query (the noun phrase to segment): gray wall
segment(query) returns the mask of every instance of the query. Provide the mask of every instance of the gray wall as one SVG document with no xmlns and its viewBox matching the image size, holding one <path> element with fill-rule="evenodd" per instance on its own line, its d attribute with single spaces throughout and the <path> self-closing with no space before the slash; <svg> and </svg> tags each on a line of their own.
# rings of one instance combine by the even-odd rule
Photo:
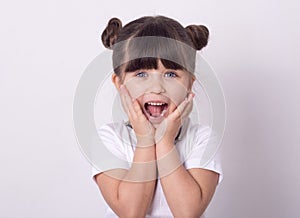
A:
<svg viewBox="0 0 300 218">
<path fill-rule="evenodd" d="M 110 17 L 116 16 L 122 19 L 125 23 L 143 15 L 153 15 L 160 14 L 173 17 L 184 24 L 203 23 L 209 27 L 211 34 L 209 45 L 202 53 L 214 69 L 219 78 L 225 93 L 227 108 L 227 124 L 223 141 L 223 157 L 224 179 L 220 185 L 207 212 L 209 218 L 266 218 L 299 217 L 298 212 L 300 173 L 300 165 L 297 160 L 300 154 L 299 95 L 299 61 L 300 52 L 299 8 L 297 1 L 179 1 L 153 1 L 149 2 L 133 1 L 114 1 L 102 3 L 98 1 L 30 1 L 3 1 L 0 8 L 0 97 L 1 101 L 0 126 L 0 170 L 1 174 L 0 197 L 0 212 L 3 217 L 50 217 L 101 217 L 103 206 L 97 187 L 90 178 L 90 167 L 78 147 L 73 129 L 72 116 L 72 103 L 75 89 L 82 73 L 91 60 L 104 49 L 100 42 L 99 35 Z"/>
</svg>

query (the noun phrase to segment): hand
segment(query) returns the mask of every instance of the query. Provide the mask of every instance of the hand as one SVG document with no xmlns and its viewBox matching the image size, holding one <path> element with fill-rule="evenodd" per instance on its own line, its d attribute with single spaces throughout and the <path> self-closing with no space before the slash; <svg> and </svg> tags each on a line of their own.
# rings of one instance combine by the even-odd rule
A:
<svg viewBox="0 0 300 218">
<path fill-rule="evenodd" d="M 183 122 L 188 116 L 192 110 L 193 104 L 194 93 L 189 93 L 188 97 L 182 102 L 181 102 L 177 108 L 162 121 L 156 129 L 155 134 L 155 140 L 156 144 L 162 141 L 170 143 L 174 143 L 176 137 L 178 133 L 179 129 L 183 123 Z"/>
<path fill-rule="evenodd" d="M 132 99 L 125 85 L 121 85 L 120 91 L 121 101 L 124 108 L 128 116 L 130 123 L 132 126 L 136 135 L 137 141 L 137 147 L 147 147 L 151 146 L 155 144 L 154 136 L 155 132 L 154 128 L 143 113 L 143 112 L 140 105 L 139 104 L 136 99 Z"/>
</svg>

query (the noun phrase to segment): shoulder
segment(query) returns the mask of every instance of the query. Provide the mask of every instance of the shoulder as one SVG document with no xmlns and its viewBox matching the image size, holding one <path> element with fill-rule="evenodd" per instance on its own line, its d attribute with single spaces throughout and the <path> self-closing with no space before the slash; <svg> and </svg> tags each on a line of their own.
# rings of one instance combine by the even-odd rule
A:
<svg viewBox="0 0 300 218">
<path fill-rule="evenodd" d="M 115 122 L 111 123 L 105 124 L 97 128 L 96 128 L 98 133 L 116 133 L 121 132 L 125 127 L 126 129 L 126 127 L 125 123 L 121 122 Z"/>
<path fill-rule="evenodd" d="M 128 135 L 130 131 L 130 127 L 124 122 L 115 122 L 111 123 L 105 124 L 97 128 L 97 132 L 99 136 L 102 140 L 113 139 L 114 141 L 121 140 L 128 138 Z"/>
<path fill-rule="evenodd" d="M 93 144 L 90 150 L 92 158 L 91 161 L 93 166 L 92 171 L 93 176 L 105 171 L 119 168 L 122 169 L 128 169 L 129 167 L 128 151 L 130 151 L 130 146 L 127 146 L 130 144 L 128 140 L 128 131 L 126 125 L 122 122 L 117 122 L 113 123 L 109 123 L 96 128 L 98 135 L 99 143 Z"/>
<path fill-rule="evenodd" d="M 178 145 L 178 149 L 183 159 L 185 167 L 188 169 L 195 168 L 209 169 L 209 170 L 217 172 L 222 175 L 220 153 L 220 147 L 221 139 L 215 131 L 209 126 L 198 123 L 192 123 L 189 119 L 186 126 L 185 133 L 182 140 Z M 218 179 L 222 180 L 222 176 Z"/>
<path fill-rule="evenodd" d="M 109 123 L 101 126 L 97 128 L 97 132 L 100 140 L 103 145 L 114 154 L 119 153 L 125 153 L 131 145 L 131 129 L 123 122 L 115 122 L 113 123 Z"/>
<path fill-rule="evenodd" d="M 192 123 L 192 121 L 190 121 L 188 126 L 187 129 L 187 135 L 194 138 L 195 140 L 199 140 L 204 139 L 212 135 L 213 132 L 211 127 L 208 126 L 200 123 Z"/>
<path fill-rule="evenodd" d="M 191 146 L 193 151 L 201 151 L 201 162 L 204 166 L 217 156 L 219 155 L 220 146 L 221 142 L 221 136 L 217 134 L 217 132 L 211 127 L 206 125 L 198 124 L 192 124 L 194 125 L 190 125 L 187 135 L 192 138 L 190 142 L 191 142 Z"/>
<path fill-rule="evenodd" d="M 210 126 L 199 123 L 193 123 L 193 122 L 190 118 L 186 120 L 182 126 L 182 131 L 181 136 L 180 138 L 184 141 L 190 144 L 190 146 L 195 147 L 202 145 L 211 138 L 216 137 L 216 135 L 215 133 Z"/>
</svg>

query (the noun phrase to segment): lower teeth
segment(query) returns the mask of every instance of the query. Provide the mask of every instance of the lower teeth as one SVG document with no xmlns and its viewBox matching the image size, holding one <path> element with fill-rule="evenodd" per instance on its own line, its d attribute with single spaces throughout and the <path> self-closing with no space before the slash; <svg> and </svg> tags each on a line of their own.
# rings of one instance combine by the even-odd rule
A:
<svg viewBox="0 0 300 218">
<path fill-rule="evenodd" d="M 167 110 L 163 110 L 160 114 L 153 116 L 155 115 L 153 115 L 149 112 L 148 112 L 150 116 L 155 118 L 159 117 L 163 117 L 166 111 Z"/>
</svg>

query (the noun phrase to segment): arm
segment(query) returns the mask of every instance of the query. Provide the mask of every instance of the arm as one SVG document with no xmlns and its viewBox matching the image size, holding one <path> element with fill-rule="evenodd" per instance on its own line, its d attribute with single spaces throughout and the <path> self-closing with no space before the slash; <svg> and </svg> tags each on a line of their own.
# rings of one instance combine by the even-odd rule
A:
<svg viewBox="0 0 300 218">
<path fill-rule="evenodd" d="M 158 171 L 161 177 L 160 181 L 169 206 L 175 218 L 176 217 L 200 217 L 207 207 L 213 196 L 218 180 L 218 174 L 212 171 L 201 169 L 194 169 L 186 170 L 181 163 L 176 149 L 172 143 L 164 141 L 162 141 L 157 144 L 156 154 L 157 152 L 158 166 Z"/>
<path fill-rule="evenodd" d="M 123 170 L 117 169 L 104 173 L 99 174 L 96 178 L 97 183 L 102 193 L 104 198 L 114 212 L 121 217 L 145 217 L 148 208 L 152 200 L 155 188 L 157 175 L 156 158 L 154 135 L 154 129 L 143 113 L 137 100 L 132 100 L 132 99 L 124 85 L 120 91 L 122 103 L 125 110 L 136 135 L 137 143 L 132 164 L 130 170 Z"/>
<path fill-rule="evenodd" d="M 129 170 L 116 169 L 109 172 L 98 174 L 95 178 L 103 196 L 106 201 L 113 211 L 120 217 L 145 217 L 148 208 L 152 200 L 156 182 L 156 174 L 155 153 L 155 146 L 144 148 L 136 148 L 132 165 Z M 140 164 L 144 162 L 149 162 L 145 164 Z M 123 178 L 122 180 L 118 178 Z"/>
<path fill-rule="evenodd" d="M 158 172 L 160 177 L 161 184 L 169 206 L 172 212 L 175 217 L 200 217 L 203 213 L 208 205 L 215 191 L 216 186 L 218 182 L 218 174 L 209 170 L 194 168 L 196 169 L 186 170 L 182 164 L 174 144 L 174 140 L 182 123 L 182 120 L 189 114 L 192 109 L 192 101 L 194 94 L 190 93 L 187 99 L 180 104 L 175 111 L 170 114 L 156 131 L 155 139 L 161 139 L 156 142 L 156 152 Z M 164 128 L 164 131 L 159 130 Z"/>
</svg>

